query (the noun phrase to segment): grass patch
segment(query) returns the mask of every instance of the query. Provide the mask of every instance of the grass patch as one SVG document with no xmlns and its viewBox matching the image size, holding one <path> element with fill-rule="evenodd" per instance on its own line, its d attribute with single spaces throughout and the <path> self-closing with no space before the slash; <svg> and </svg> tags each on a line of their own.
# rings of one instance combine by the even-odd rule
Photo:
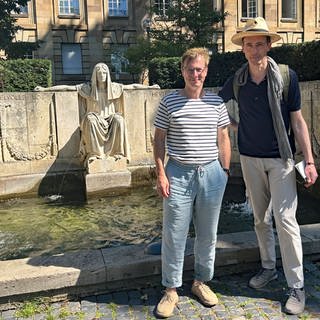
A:
<svg viewBox="0 0 320 320">
<path fill-rule="evenodd" d="M 41 313 L 44 311 L 46 311 L 47 307 L 44 301 L 40 299 L 41 300 L 37 299 L 36 300 L 28 301 L 25 302 L 16 310 L 15 315 L 18 318 L 32 318 L 37 314 Z"/>
</svg>

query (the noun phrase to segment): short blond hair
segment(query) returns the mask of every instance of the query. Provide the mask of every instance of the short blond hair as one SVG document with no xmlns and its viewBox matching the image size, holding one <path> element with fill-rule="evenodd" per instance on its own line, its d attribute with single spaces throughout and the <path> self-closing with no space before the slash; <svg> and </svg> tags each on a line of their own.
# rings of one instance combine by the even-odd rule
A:
<svg viewBox="0 0 320 320">
<path fill-rule="evenodd" d="M 210 55 L 208 49 L 203 47 L 194 47 L 196 48 L 191 48 L 185 51 L 186 52 L 182 55 L 181 62 L 181 67 L 183 68 L 185 64 L 186 63 L 187 63 L 191 60 L 195 59 L 199 56 L 201 56 L 204 58 L 206 66 L 207 67 L 209 63 L 210 59 Z"/>
</svg>

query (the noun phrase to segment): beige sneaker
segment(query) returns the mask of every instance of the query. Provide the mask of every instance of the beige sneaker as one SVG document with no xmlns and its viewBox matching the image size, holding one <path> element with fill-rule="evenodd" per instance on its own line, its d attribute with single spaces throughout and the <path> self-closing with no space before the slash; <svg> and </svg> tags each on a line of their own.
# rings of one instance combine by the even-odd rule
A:
<svg viewBox="0 0 320 320">
<path fill-rule="evenodd" d="M 289 314 L 296 315 L 297 315 L 303 312 L 305 307 L 305 300 L 306 300 L 305 296 L 305 292 L 303 288 L 299 289 L 291 288 L 289 293 L 289 297 L 285 305 L 284 311 Z"/>
<path fill-rule="evenodd" d="M 159 316 L 165 318 L 170 317 L 173 313 L 174 309 L 177 304 L 179 299 L 178 294 L 174 291 L 165 291 L 165 293 L 160 301 L 157 306 L 156 313 Z"/>
<path fill-rule="evenodd" d="M 262 287 L 266 286 L 269 282 L 278 278 L 277 270 L 275 269 L 269 269 L 261 268 L 259 272 L 254 276 L 250 279 L 249 284 L 250 287 L 256 289 L 262 288 Z"/>
<path fill-rule="evenodd" d="M 197 283 L 193 283 L 191 290 L 192 293 L 199 298 L 200 301 L 206 306 L 212 306 L 218 304 L 218 299 L 214 292 L 206 285 L 204 283 L 198 282 Z"/>
</svg>

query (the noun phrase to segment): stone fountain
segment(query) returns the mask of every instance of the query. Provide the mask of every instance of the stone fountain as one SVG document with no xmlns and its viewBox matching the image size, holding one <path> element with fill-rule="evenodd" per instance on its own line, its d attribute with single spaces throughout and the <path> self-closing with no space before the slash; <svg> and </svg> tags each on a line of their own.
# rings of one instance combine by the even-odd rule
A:
<svg viewBox="0 0 320 320">
<path fill-rule="evenodd" d="M 75 193 L 89 197 L 110 192 L 112 190 L 129 187 L 150 182 L 153 172 L 153 157 L 152 150 L 153 128 L 152 124 L 159 101 L 169 91 L 156 88 L 138 88 L 134 89 L 124 89 L 120 100 L 122 111 L 126 124 L 130 149 L 130 162 L 125 158 L 116 160 L 112 158 L 100 159 L 85 167 L 79 156 L 81 111 L 78 92 L 74 90 L 64 91 L 0 93 L 0 199 L 13 197 L 59 195 Z M 317 166 L 319 170 L 320 138 L 320 127 L 316 125 L 320 120 L 320 112 L 318 107 L 320 103 L 320 81 L 300 83 L 302 96 L 303 113 L 308 125 Z M 233 146 L 232 164 L 234 176 L 241 176 L 235 133 L 230 132 Z M 236 104 L 230 103 L 227 107 L 232 116 L 236 114 Z M 313 188 L 313 192 L 320 195 L 319 181 Z M 302 158 L 298 151 L 297 161 Z"/>
</svg>

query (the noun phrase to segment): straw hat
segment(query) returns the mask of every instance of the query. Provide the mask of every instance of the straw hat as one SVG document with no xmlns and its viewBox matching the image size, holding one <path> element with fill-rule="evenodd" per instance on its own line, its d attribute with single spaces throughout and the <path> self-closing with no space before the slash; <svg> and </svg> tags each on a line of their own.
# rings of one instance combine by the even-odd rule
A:
<svg viewBox="0 0 320 320">
<path fill-rule="evenodd" d="M 231 39 L 232 42 L 237 45 L 242 46 L 243 43 L 242 40 L 244 37 L 255 36 L 269 36 L 271 40 L 271 43 L 275 42 L 281 39 L 281 37 L 276 33 L 274 33 L 270 32 L 265 20 L 261 17 L 255 17 L 257 18 L 247 20 L 245 27 L 243 28 L 241 32 L 234 34 Z"/>
</svg>

